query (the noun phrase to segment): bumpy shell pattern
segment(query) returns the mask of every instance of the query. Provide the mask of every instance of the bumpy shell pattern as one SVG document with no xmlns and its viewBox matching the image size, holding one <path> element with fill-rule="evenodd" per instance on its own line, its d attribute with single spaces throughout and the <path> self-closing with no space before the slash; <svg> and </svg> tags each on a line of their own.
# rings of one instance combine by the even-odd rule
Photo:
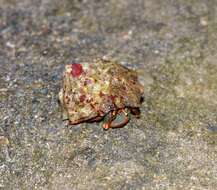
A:
<svg viewBox="0 0 217 190">
<path fill-rule="evenodd" d="M 138 108 L 141 104 L 141 99 L 143 92 L 143 88 L 138 81 L 136 72 L 129 69 L 113 61 L 103 60 L 99 59 L 89 63 L 74 64 L 66 65 L 64 74 L 63 79 L 63 87 L 60 92 L 59 95 L 60 102 L 62 106 L 64 118 L 69 120 L 71 124 L 75 124 L 93 119 L 97 117 L 103 117 L 109 112 L 113 110 L 117 110 L 123 108 Z"/>
</svg>

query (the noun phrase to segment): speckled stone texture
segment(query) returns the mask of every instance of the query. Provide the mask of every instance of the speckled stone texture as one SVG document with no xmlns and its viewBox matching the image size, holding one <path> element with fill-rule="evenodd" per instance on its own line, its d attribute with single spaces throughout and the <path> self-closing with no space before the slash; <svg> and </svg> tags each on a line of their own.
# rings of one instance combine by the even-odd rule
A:
<svg viewBox="0 0 217 190">
<path fill-rule="evenodd" d="M 211 0 L 105 0 L 0 0 L 0 189 L 8 190 L 23 189 L 64 190 L 129 189 L 160 190 L 164 189 L 175 190 L 212 190 L 217 188 L 217 33 L 217 0 Z M 145 87 L 145 100 L 142 106 L 140 119 L 132 119 L 125 128 L 104 131 L 98 123 L 90 124 L 82 124 L 71 127 L 61 120 L 61 114 L 58 102 L 58 92 L 61 87 L 62 73 L 65 65 L 73 62 L 88 61 L 101 56 L 106 56 L 116 60 L 122 64 L 138 70 L 141 82 Z"/>
</svg>

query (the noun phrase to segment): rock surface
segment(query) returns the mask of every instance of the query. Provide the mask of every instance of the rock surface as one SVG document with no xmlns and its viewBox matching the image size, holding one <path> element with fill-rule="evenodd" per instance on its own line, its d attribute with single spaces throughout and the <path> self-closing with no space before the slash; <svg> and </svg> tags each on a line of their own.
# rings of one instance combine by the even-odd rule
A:
<svg viewBox="0 0 217 190">
<path fill-rule="evenodd" d="M 182 189 L 215 189 L 217 185 L 217 55 L 217 1 L 211 0 L 172 1 L 168 0 L 118 0 L 99 1 L 77 0 L 0 0 L 0 189 L 110 189 L 167 189 L 171 190 Z M 140 74 L 140 81 L 145 85 L 145 101 L 142 107 L 141 119 L 134 119 L 124 128 L 105 131 L 97 124 L 81 124 L 70 128 L 62 121 L 57 96 L 61 85 L 63 66 L 72 62 L 86 61 L 102 56 L 110 57 L 131 68 L 137 69 Z"/>
</svg>

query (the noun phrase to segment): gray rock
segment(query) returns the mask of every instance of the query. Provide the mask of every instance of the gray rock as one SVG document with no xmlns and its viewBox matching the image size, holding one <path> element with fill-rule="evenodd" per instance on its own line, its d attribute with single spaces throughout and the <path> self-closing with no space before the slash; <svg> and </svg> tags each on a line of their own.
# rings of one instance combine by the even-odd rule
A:
<svg viewBox="0 0 217 190">
<path fill-rule="evenodd" d="M 29 0 L 16 1 L 1 0 L 0 7 L 0 189 L 143 189 L 215 189 L 217 185 L 217 142 L 216 138 L 217 108 L 217 66 L 216 62 L 217 52 L 216 14 L 217 2 L 213 0 L 206 1 L 200 0 L 195 1 L 145 0 L 96 1 L 78 0 L 43 0 L 39 1 Z M 61 120 L 61 115 L 57 99 L 57 95 L 61 86 L 62 72 L 65 64 L 82 61 L 89 61 L 94 58 L 104 56 L 110 57 L 129 67 L 137 69 L 140 75 L 139 79 L 145 85 L 145 96 L 140 119 L 132 119 L 125 128 L 104 131 L 98 123 L 88 124 L 82 124 L 71 127 Z"/>
</svg>

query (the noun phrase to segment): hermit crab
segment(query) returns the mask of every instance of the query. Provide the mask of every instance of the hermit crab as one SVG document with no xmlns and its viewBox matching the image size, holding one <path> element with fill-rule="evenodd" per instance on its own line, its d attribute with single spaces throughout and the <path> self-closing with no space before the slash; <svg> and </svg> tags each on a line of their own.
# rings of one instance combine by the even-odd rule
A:
<svg viewBox="0 0 217 190">
<path fill-rule="evenodd" d="M 140 114 L 140 108 L 143 98 L 143 86 L 139 83 L 136 72 L 121 65 L 114 61 L 102 59 L 97 59 L 90 62 L 76 63 L 70 64 L 65 66 L 65 70 L 63 76 L 63 86 L 59 93 L 59 101 L 62 109 L 63 119 L 69 120 L 69 124 L 75 125 L 84 122 L 95 122 L 104 120 L 104 124 L 101 126 L 105 129 L 121 127 L 125 125 L 129 122 L 131 114 L 137 116 Z"/>
</svg>

